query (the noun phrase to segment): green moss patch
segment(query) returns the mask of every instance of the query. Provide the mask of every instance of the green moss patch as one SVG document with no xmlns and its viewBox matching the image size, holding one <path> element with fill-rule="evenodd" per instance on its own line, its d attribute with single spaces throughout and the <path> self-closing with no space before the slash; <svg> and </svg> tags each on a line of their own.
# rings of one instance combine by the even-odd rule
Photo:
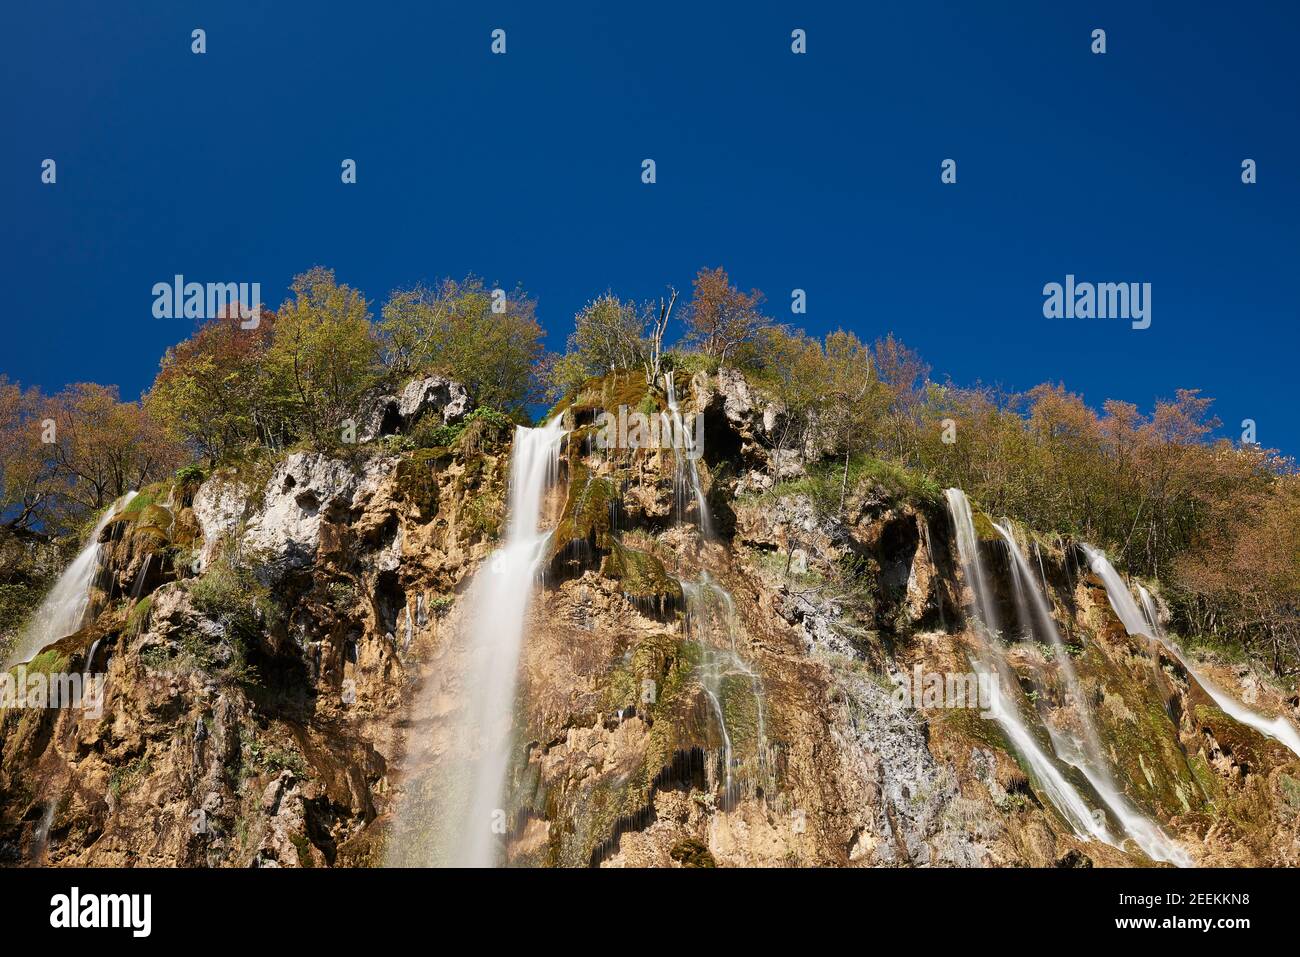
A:
<svg viewBox="0 0 1300 957">
<path fill-rule="evenodd" d="M 662 562 L 650 553 L 629 548 L 614 540 L 601 568 L 602 574 L 619 582 L 623 595 L 640 606 L 665 614 L 682 606 L 683 594 L 680 582 L 668 574 Z"/>
</svg>

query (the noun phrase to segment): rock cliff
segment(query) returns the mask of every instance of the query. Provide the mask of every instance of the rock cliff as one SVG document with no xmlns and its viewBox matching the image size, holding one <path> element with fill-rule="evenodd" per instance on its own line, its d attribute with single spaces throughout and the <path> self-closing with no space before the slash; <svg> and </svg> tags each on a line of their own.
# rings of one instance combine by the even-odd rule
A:
<svg viewBox="0 0 1300 957">
<path fill-rule="evenodd" d="M 823 464 L 816 443 L 774 454 L 784 413 L 729 369 L 682 384 L 681 413 L 704 430 L 696 472 L 713 534 L 704 535 L 678 449 L 601 449 L 594 440 L 599 412 L 622 406 L 667 414 L 666 395 L 633 376 L 595 380 L 560 406 L 567 430 L 559 477 L 543 512 L 552 534 L 528 616 L 517 689 L 500 852 L 505 864 L 562 866 L 1089 866 L 1151 863 L 1133 840 L 1095 841 L 1076 834 L 997 725 L 976 708 L 900 700 L 899 687 L 913 676 L 970 672 L 969 593 L 939 490 L 886 465 L 841 486 L 808 480 Z M 398 845 L 416 862 L 432 828 L 408 808 L 439 759 L 444 716 L 463 706 L 452 681 L 436 696 L 419 694 L 450 667 L 449 638 L 466 623 L 466 588 L 503 533 L 512 431 L 491 415 L 479 415 L 459 385 L 430 378 L 373 399 L 357 415 L 359 443 L 333 452 L 301 450 L 147 488 L 105 526 L 93 624 L 48 646 L 30 667 L 107 675 L 102 711 L 10 709 L 0 719 L 0 860 L 10 865 L 369 866 L 391 861 Z M 1086 706 L 1124 798 L 1203 866 L 1300 864 L 1300 759 L 1282 744 L 1228 717 L 1166 646 L 1122 627 L 1074 541 L 1032 537 L 1043 586 L 1084 699 L 1065 684 L 1058 650 L 1027 634 L 1004 634 L 1005 657 L 1047 743 L 1051 729 L 1068 734 Z M 1198 667 L 1264 714 L 1300 718 L 1297 697 L 1244 667 L 1207 659 Z M 1006 545 L 976 516 L 997 602 L 1015 620 Z M 1089 782 L 1063 768 L 1084 795 Z"/>
</svg>

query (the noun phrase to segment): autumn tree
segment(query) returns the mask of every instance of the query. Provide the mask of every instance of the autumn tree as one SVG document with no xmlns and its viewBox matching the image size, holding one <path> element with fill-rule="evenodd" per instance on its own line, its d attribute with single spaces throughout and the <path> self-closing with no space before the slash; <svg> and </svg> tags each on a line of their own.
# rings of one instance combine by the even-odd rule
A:
<svg viewBox="0 0 1300 957">
<path fill-rule="evenodd" d="M 1219 642 L 1237 646 L 1266 661 L 1276 673 L 1286 676 L 1300 675 L 1300 478 L 1293 474 L 1280 476 L 1254 495 L 1235 523 L 1218 528 L 1176 559 L 1175 586 L 1169 594 L 1174 612 L 1192 634 L 1218 636 Z"/>
<path fill-rule="evenodd" d="M 827 400 L 826 382 L 827 365 L 820 343 L 801 330 L 779 325 L 767 325 L 741 350 L 750 378 L 779 403 L 780 413 L 772 440 L 771 467 L 779 475 L 783 457 L 793 450 L 803 453 L 810 442 L 818 444 L 819 415 Z"/>
<path fill-rule="evenodd" d="M 872 348 L 874 368 L 889 400 L 886 414 L 893 445 L 892 451 L 898 457 L 906 459 L 914 447 L 915 430 L 919 424 L 919 411 L 930 369 L 917 352 L 903 344 L 890 333 L 874 343 Z"/>
<path fill-rule="evenodd" d="M 257 442 L 276 448 L 284 443 L 287 425 L 277 414 L 285 405 L 275 397 L 267 357 L 275 315 L 265 309 L 256 327 L 247 329 L 238 317 L 218 317 L 200 326 L 193 336 L 166 351 L 159 372 L 144 402 L 150 413 L 212 464 Z"/>
<path fill-rule="evenodd" d="M 48 434 L 41 416 L 43 400 L 36 388 L 23 389 L 19 383 L 9 381 L 6 376 L 0 375 L 0 526 L 12 529 L 29 529 L 39 526 L 55 505 L 60 486 L 55 482 L 49 448 L 41 439 Z"/>
<path fill-rule="evenodd" d="M 856 454 L 863 454 L 871 448 L 873 436 L 885 402 L 885 390 L 876 375 L 870 349 L 854 334 L 841 329 L 827 335 L 823 344 L 824 368 L 821 386 L 825 397 L 821 426 L 843 456 L 840 502 L 842 508 L 847 489 L 850 460 Z"/>
<path fill-rule="evenodd" d="M 726 363 L 741 346 L 754 343 L 764 329 L 771 325 L 771 320 L 761 312 L 764 295 L 757 288 L 746 293 L 733 286 L 725 269 L 700 269 L 693 282 L 692 298 L 683 311 L 683 319 L 687 330 L 685 342 L 721 363 Z"/>
<path fill-rule="evenodd" d="M 48 445 L 54 477 L 64 483 L 66 498 L 84 510 L 97 511 L 125 493 L 171 475 L 184 459 L 184 452 L 168 432 L 139 402 L 120 402 L 117 387 L 78 382 L 45 401 L 40 415 L 52 423 L 55 441 Z"/>
</svg>

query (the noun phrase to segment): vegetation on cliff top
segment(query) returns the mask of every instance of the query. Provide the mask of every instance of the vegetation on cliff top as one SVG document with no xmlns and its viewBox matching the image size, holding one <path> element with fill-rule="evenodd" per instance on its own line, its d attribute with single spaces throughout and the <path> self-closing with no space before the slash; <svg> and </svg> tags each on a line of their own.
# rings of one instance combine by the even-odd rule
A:
<svg viewBox="0 0 1300 957">
<path fill-rule="evenodd" d="M 700 269 L 686 304 L 673 316 L 676 294 L 639 304 L 607 292 L 579 312 L 563 356 L 546 356 L 534 301 L 519 289 L 503 295 L 475 277 L 394 291 L 375 320 L 365 296 L 319 266 L 295 278 L 288 300 L 248 330 L 235 317 L 210 320 L 166 353 L 154 385 L 140 402 L 121 401 L 115 388 L 81 382 L 49 397 L 0 377 L 0 524 L 51 534 L 71 530 L 125 491 L 168 480 L 183 465 L 189 486 L 218 464 L 276 457 L 292 445 L 345 449 L 347 425 L 370 390 L 397 385 L 414 374 L 441 374 L 465 382 L 478 402 L 506 421 L 519 421 L 547 389 L 565 406 L 580 401 L 661 406 L 656 370 L 715 373 L 722 365 L 741 370 L 762 401 L 777 410 L 772 429 L 760 430 L 773 462 L 812 449 L 814 464 L 802 481 L 823 508 L 842 509 L 847 490 L 865 477 L 920 502 L 933 502 L 942 486 L 959 485 L 991 515 L 1011 514 L 1026 525 L 1098 543 L 1130 571 L 1158 579 L 1183 631 L 1211 633 L 1288 674 L 1300 667 L 1300 487 L 1294 463 L 1260 447 L 1215 439 L 1211 400 L 1190 389 L 1158 401 L 1146 416 L 1130 403 L 1112 400 L 1095 409 L 1059 384 L 1046 383 L 1022 393 L 934 380 L 922 358 L 888 333 L 870 344 L 841 329 L 819 339 L 766 315 L 760 290 L 741 291 L 723 269 Z M 450 444 L 460 429 L 430 421 L 411 442 L 416 448 Z M 666 338 L 671 320 L 683 333 L 675 346 Z M 152 502 L 142 494 L 133 507 L 142 511 Z"/>
</svg>

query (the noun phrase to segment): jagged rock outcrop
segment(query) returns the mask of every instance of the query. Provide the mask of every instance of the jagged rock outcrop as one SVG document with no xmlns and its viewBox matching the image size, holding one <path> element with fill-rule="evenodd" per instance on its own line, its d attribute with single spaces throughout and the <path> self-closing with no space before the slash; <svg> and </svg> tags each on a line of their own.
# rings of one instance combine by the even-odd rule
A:
<svg viewBox="0 0 1300 957">
<path fill-rule="evenodd" d="M 410 380 L 398 394 L 378 394 L 368 399 L 361 408 L 357 423 L 357 439 L 362 442 L 369 442 L 387 435 L 409 431 L 418 419 L 431 415 L 437 416 L 445 426 L 461 421 L 473 409 L 473 402 L 463 385 L 441 376 L 429 376 Z"/>
<path fill-rule="evenodd" d="M 359 464 L 317 453 L 299 452 L 290 455 L 274 469 L 263 490 L 261 500 L 247 517 L 240 543 L 241 547 L 266 554 L 268 568 L 274 575 L 309 566 L 315 559 L 323 524 L 349 524 L 355 513 L 363 512 L 393 468 L 393 461 L 381 455 L 369 457 Z"/>
</svg>

